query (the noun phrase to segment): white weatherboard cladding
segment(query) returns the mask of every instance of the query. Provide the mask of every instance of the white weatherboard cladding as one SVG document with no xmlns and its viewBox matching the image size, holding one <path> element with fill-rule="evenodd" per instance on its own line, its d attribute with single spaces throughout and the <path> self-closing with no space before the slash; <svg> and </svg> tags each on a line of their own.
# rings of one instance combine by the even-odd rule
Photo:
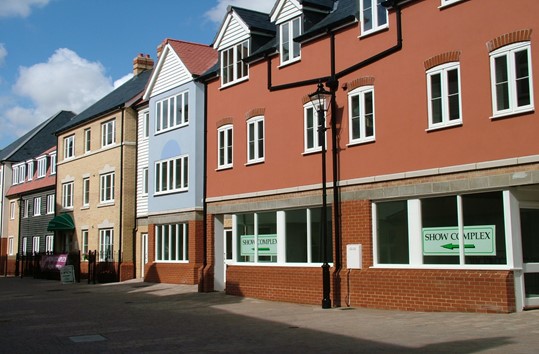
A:
<svg viewBox="0 0 539 354">
<path fill-rule="evenodd" d="M 243 22 L 236 16 L 232 16 L 230 21 L 220 42 L 218 50 L 222 50 L 239 43 L 249 38 L 250 34 L 247 28 Z"/>
<path fill-rule="evenodd" d="M 300 16 L 302 15 L 302 11 L 301 6 L 297 1 L 286 1 L 285 3 L 278 14 L 275 22 L 276 24 L 280 24 L 287 21 Z"/>
<path fill-rule="evenodd" d="M 148 167 L 149 139 L 144 137 L 144 131 L 145 127 L 144 118 L 144 114 L 149 111 L 145 110 L 139 111 L 138 118 L 138 130 L 137 159 L 137 204 L 136 209 L 137 213 L 137 217 L 146 216 L 148 212 L 148 196 L 142 193 L 143 185 L 142 187 L 143 179 L 143 169 Z"/>
<path fill-rule="evenodd" d="M 166 48 L 169 50 L 163 51 L 164 58 L 162 58 L 163 62 L 151 93 L 151 97 L 152 97 L 192 80 L 192 76 L 183 63 L 173 50 L 169 47 Z"/>
</svg>

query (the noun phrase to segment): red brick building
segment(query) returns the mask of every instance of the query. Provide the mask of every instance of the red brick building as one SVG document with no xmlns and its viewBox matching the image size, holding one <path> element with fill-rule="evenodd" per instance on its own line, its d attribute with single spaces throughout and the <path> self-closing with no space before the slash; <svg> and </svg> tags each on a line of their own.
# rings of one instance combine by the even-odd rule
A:
<svg viewBox="0 0 539 354">
<path fill-rule="evenodd" d="M 534 108 L 537 83 L 533 75 L 539 56 L 536 39 L 538 3 L 532 0 L 519 0 L 518 5 L 500 0 L 485 2 L 467 0 L 392 1 L 322 0 L 310 1 L 278 0 L 269 15 L 231 7 L 213 45 L 219 53 L 220 65 L 202 78 L 207 83 L 207 192 L 207 242 L 204 287 L 233 294 L 282 301 L 319 304 L 323 296 L 322 266 L 325 249 L 330 267 L 330 306 L 349 306 L 428 311 L 510 312 L 539 305 L 539 171 L 538 118 Z M 316 90 L 319 81 L 329 93 L 323 103 L 327 129 L 318 134 L 318 108 L 308 98 Z M 326 154 L 327 217 L 324 221 L 322 160 Z M 323 226 L 327 225 L 329 242 L 324 245 Z"/>
</svg>

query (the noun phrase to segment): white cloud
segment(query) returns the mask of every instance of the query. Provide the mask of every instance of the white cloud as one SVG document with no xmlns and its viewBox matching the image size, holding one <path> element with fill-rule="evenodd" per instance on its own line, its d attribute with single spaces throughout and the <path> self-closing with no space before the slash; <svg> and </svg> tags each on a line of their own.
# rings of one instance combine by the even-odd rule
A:
<svg viewBox="0 0 539 354">
<path fill-rule="evenodd" d="M 269 13 L 275 4 L 276 0 L 255 0 L 257 1 L 249 0 L 218 0 L 217 5 L 208 11 L 204 14 L 213 22 L 218 23 L 222 22 L 226 14 L 228 6 L 232 6 L 249 9 L 262 12 Z"/>
<path fill-rule="evenodd" d="M 129 73 L 122 77 L 122 78 L 115 80 L 113 85 L 114 89 L 115 89 L 122 85 L 126 82 L 130 80 L 134 75 L 133 73 Z"/>
<path fill-rule="evenodd" d="M 13 87 L 13 91 L 18 97 L 0 99 L 0 130 L 0 138 L 17 137 L 32 129 L 41 122 L 61 110 L 70 110 L 78 114 L 116 87 L 111 78 L 106 76 L 104 67 L 98 62 L 92 62 L 80 57 L 70 49 L 59 49 L 44 63 L 39 63 L 29 67 L 20 67 L 18 80 Z M 21 101 L 27 101 L 23 105 Z M 119 80 L 126 79 L 127 76 Z"/>
<path fill-rule="evenodd" d="M 32 7 L 43 7 L 47 5 L 50 0 L 0 0 L 0 17 L 25 17 L 29 16 L 32 10 Z"/>
<path fill-rule="evenodd" d="M 8 53 L 3 43 L 0 43 L 0 65 L 1 67 L 4 63 Z"/>
</svg>

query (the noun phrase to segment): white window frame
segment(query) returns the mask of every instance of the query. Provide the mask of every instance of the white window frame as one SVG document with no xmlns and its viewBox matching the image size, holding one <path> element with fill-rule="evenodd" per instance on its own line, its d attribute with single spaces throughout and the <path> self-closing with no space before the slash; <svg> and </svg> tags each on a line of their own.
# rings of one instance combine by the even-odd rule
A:
<svg viewBox="0 0 539 354">
<path fill-rule="evenodd" d="M 24 183 L 26 179 L 26 164 L 24 163 L 20 165 L 19 166 L 19 183 Z"/>
<path fill-rule="evenodd" d="M 49 154 L 50 158 L 50 175 L 55 175 L 56 173 L 56 156 L 57 158 L 56 152 Z"/>
<path fill-rule="evenodd" d="M 35 197 L 33 201 L 34 202 L 33 207 L 33 216 L 41 216 L 41 204 L 42 198 L 40 197 Z"/>
<path fill-rule="evenodd" d="M 147 138 L 149 137 L 150 123 L 150 113 L 148 112 L 144 112 L 143 115 L 143 138 Z"/>
<path fill-rule="evenodd" d="M 85 153 L 89 153 L 91 150 L 91 128 L 88 128 L 84 130 L 84 151 Z"/>
<path fill-rule="evenodd" d="M 156 262 L 165 263 L 189 263 L 188 250 L 188 223 L 180 223 L 178 224 L 169 224 L 155 225 L 155 258 Z M 177 246 L 174 250 L 170 247 L 173 243 Z M 179 249 L 180 243 L 182 246 L 182 254 L 179 254 L 180 248 Z M 164 238 L 168 238 L 167 243 L 163 242 Z M 171 242 L 173 237 L 175 238 L 175 243 Z M 168 254 L 165 258 L 165 256 L 168 250 Z M 158 258 L 159 253 L 162 255 Z M 169 247 L 165 247 L 166 243 Z M 174 259 L 171 258 L 175 255 Z"/>
<path fill-rule="evenodd" d="M 83 177 L 83 184 L 82 182 L 83 187 L 82 196 L 82 203 L 83 207 L 88 207 L 90 204 L 90 200 L 89 196 L 90 190 L 90 179 L 89 177 L 85 177 L 84 179 Z"/>
<path fill-rule="evenodd" d="M 73 207 L 73 200 L 74 186 L 74 182 L 68 182 L 62 184 L 62 207 L 65 209 L 72 209 Z"/>
<path fill-rule="evenodd" d="M 491 77 L 492 102 L 493 118 L 502 117 L 515 114 L 532 111 L 534 110 L 533 77 L 532 68 L 531 47 L 530 42 L 518 42 L 500 48 L 490 53 Z M 515 53 L 527 50 L 528 66 L 528 77 L 530 100 L 529 104 L 518 106 L 517 81 L 515 73 L 516 69 L 515 62 Z M 507 60 L 507 79 L 509 108 L 505 109 L 498 109 L 498 100 L 496 78 L 496 59 L 506 56 Z"/>
<path fill-rule="evenodd" d="M 349 144 L 357 144 L 375 141 L 375 127 L 376 123 L 375 106 L 375 101 L 374 86 L 369 85 L 359 87 L 351 91 L 348 95 L 349 128 Z M 372 112 L 372 135 L 366 135 L 367 128 L 366 97 L 370 94 L 372 98 L 371 100 L 372 104 L 370 108 Z M 358 99 L 358 117 L 353 116 L 353 101 L 356 96 Z M 356 121 L 359 125 L 359 136 L 354 138 L 354 130 L 353 128 Z"/>
<path fill-rule="evenodd" d="M 147 196 L 148 195 L 149 187 L 149 170 L 147 167 L 142 169 L 142 194 L 143 196 Z"/>
<path fill-rule="evenodd" d="M 451 62 L 449 63 L 442 64 L 430 69 L 426 72 L 427 82 L 428 108 L 428 119 L 429 129 L 435 129 L 458 125 L 462 125 L 462 96 L 460 70 L 460 62 Z M 449 82 L 448 73 L 455 70 L 457 71 L 458 88 L 458 92 L 454 94 L 449 93 Z M 450 99 L 456 95 L 458 95 L 458 119 L 450 119 Z M 434 122 L 433 101 L 435 99 L 441 100 L 441 122 Z M 432 78 L 439 75 L 440 79 L 440 84 L 441 96 L 436 98 L 433 97 L 432 86 Z"/>
<path fill-rule="evenodd" d="M 156 102 L 155 109 L 155 125 L 156 133 L 160 133 L 186 126 L 189 122 L 189 92 L 188 90 Z"/>
<path fill-rule="evenodd" d="M 11 201 L 10 204 L 10 219 L 13 220 L 15 219 L 15 212 L 16 210 L 15 205 L 15 201 Z"/>
<path fill-rule="evenodd" d="M 89 232 L 87 229 L 83 229 L 82 231 L 81 229 L 81 253 L 84 255 L 88 254 L 89 249 L 88 246 L 88 238 Z"/>
<path fill-rule="evenodd" d="M 22 242 L 22 247 L 21 252 L 22 250 L 22 255 L 26 255 L 27 253 L 27 247 L 28 241 L 28 237 L 23 237 Z"/>
<path fill-rule="evenodd" d="M 32 251 L 34 254 L 39 253 L 40 243 L 40 237 L 38 236 L 34 236 L 32 239 Z"/>
<path fill-rule="evenodd" d="M 114 119 L 109 121 L 108 121 L 101 124 L 101 147 L 103 148 L 115 145 L 116 141 L 116 129 L 115 124 L 116 120 Z"/>
<path fill-rule="evenodd" d="M 75 157 L 75 135 L 71 135 L 69 136 L 64 138 L 63 143 L 64 141 L 64 159 L 70 159 Z"/>
<path fill-rule="evenodd" d="M 302 24 L 301 17 L 297 17 L 283 23 L 279 25 L 280 43 L 280 51 L 281 65 L 285 65 L 301 60 L 301 44 L 294 41 L 294 38 L 302 34 Z"/>
<path fill-rule="evenodd" d="M 304 105 L 304 154 L 314 153 L 322 151 L 322 145 L 319 139 L 318 110 L 310 101 Z M 309 112 L 312 111 L 312 129 L 309 125 Z M 326 111 L 324 111 L 324 123 L 327 127 L 327 118 Z M 313 146 L 311 147 L 308 146 L 309 138 L 310 137 L 312 138 Z M 327 133 L 328 132 L 324 131 L 324 137 L 326 141 L 326 150 L 327 148 Z M 321 104 L 325 107 L 325 102 Z"/>
<path fill-rule="evenodd" d="M 13 256 L 14 254 L 14 236 L 9 236 L 8 239 L 8 255 Z"/>
<path fill-rule="evenodd" d="M 265 131 L 264 116 L 258 116 L 250 118 L 247 122 L 247 163 L 250 164 L 263 162 L 265 158 Z"/>
<path fill-rule="evenodd" d="M 384 1 L 382 0 L 370 0 L 370 8 L 364 8 L 364 0 L 359 0 L 360 6 L 361 37 L 384 29 L 389 27 L 389 20 L 388 11 L 385 7 L 385 22 L 379 23 L 384 20 L 379 18 L 378 7 L 384 7 L 380 4 Z M 366 29 L 366 22 L 365 18 L 368 13 L 372 19 L 372 28 Z"/>
<path fill-rule="evenodd" d="M 18 166 L 13 166 L 12 171 L 12 185 L 16 185 L 19 184 L 19 166 L 17 165 Z"/>
<path fill-rule="evenodd" d="M 221 83 L 222 87 L 228 86 L 248 79 L 249 75 L 249 65 L 242 62 L 250 53 L 250 46 L 249 39 L 235 45 L 225 49 L 220 52 L 221 64 Z"/>
<path fill-rule="evenodd" d="M 47 160 L 46 156 L 44 156 L 38 158 L 37 178 L 42 178 L 46 176 L 47 166 Z"/>
<path fill-rule="evenodd" d="M 31 161 L 27 161 L 27 166 L 28 176 L 27 180 L 30 181 L 33 179 L 34 169 L 34 162 L 33 160 Z"/>
<path fill-rule="evenodd" d="M 45 248 L 45 252 L 53 252 L 54 250 L 54 235 L 46 235 L 46 241 Z"/>
<path fill-rule="evenodd" d="M 104 261 L 114 261 L 114 229 L 110 228 L 104 229 L 99 229 L 99 261 L 103 262 Z"/>
<path fill-rule="evenodd" d="M 54 214 L 55 210 L 55 194 L 51 194 L 47 195 L 47 214 Z"/>
<path fill-rule="evenodd" d="M 218 128 L 218 150 L 217 155 L 218 165 L 218 169 L 224 169 L 233 167 L 233 125 L 229 124 Z"/>
<path fill-rule="evenodd" d="M 100 203 L 113 203 L 115 199 L 114 197 L 115 189 L 115 173 L 113 172 L 100 175 Z"/>
<path fill-rule="evenodd" d="M 29 199 L 25 199 L 22 201 L 23 205 L 23 218 L 28 218 L 29 215 L 30 203 L 29 204 L 30 200 Z"/>
<path fill-rule="evenodd" d="M 189 186 L 189 168 L 188 164 L 189 162 L 188 155 L 183 155 L 164 160 L 158 161 L 155 164 L 155 175 L 154 186 L 156 195 L 174 193 L 187 191 Z M 171 168 L 175 169 L 173 174 L 171 177 Z M 163 175 L 167 175 L 163 180 Z M 180 177 L 179 181 L 176 179 Z"/>
</svg>

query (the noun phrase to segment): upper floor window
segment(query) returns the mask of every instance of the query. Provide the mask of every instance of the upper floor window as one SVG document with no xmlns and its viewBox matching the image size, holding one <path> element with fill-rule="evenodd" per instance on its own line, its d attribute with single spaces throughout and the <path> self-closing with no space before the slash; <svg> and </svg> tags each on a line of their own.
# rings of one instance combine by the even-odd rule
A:
<svg viewBox="0 0 539 354">
<path fill-rule="evenodd" d="M 280 25 L 280 46 L 281 64 L 286 64 L 300 59 L 301 47 L 300 43 L 294 41 L 294 38 L 301 34 L 301 19 L 302 18 L 298 17 Z"/>
<path fill-rule="evenodd" d="M 13 201 L 11 202 L 10 203 L 10 219 L 13 220 L 15 219 L 16 206 L 14 201 Z"/>
<path fill-rule="evenodd" d="M 437 128 L 455 125 L 462 123 L 460 84 L 460 71 L 458 62 L 443 64 L 435 67 L 427 71 L 427 82 L 429 127 L 430 128 Z"/>
<path fill-rule="evenodd" d="M 233 161 L 233 125 L 226 125 L 218 128 L 218 168 L 227 168 L 232 167 Z"/>
<path fill-rule="evenodd" d="M 388 27 L 388 12 L 386 8 L 382 5 L 383 0 L 360 0 L 360 14 L 361 28 L 362 36 L 379 30 Z"/>
<path fill-rule="evenodd" d="M 185 191 L 188 189 L 188 155 L 182 156 L 162 161 L 156 162 L 155 167 L 155 193 L 167 193 Z"/>
<path fill-rule="evenodd" d="M 51 168 L 50 173 L 52 175 L 56 174 L 56 152 L 50 154 L 50 164 Z"/>
<path fill-rule="evenodd" d="M 40 157 L 38 160 L 38 166 L 37 177 L 40 178 L 44 177 L 46 176 L 47 164 L 47 158 L 45 157 Z"/>
<path fill-rule="evenodd" d="M 75 135 L 70 135 L 72 136 L 65 137 L 64 140 L 64 159 L 68 159 L 74 157 L 75 155 L 75 148 L 74 144 L 75 140 Z"/>
<path fill-rule="evenodd" d="M 89 206 L 90 202 L 90 178 L 86 177 L 87 178 L 83 178 L 83 200 L 82 205 L 85 207 Z"/>
<path fill-rule="evenodd" d="M 114 182 L 115 175 L 114 171 L 111 173 L 104 174 L 100 176 L 100 202 L 102 203 L 106 203 L 113 202 L 114 200 L 114 188 L 115 180 Z"/>
<path fill-rule="evenodd" d="M 29 161 L 28 163 L 27 161 L 28 177 L 28 181 L 32 180 L 33 179 L 34 171 L 34 161 Z"/>
<path fill-rule="evenodd" d="M 325 128 L 326 120 L 324 111 L 323 122 L 319 122 L 318 111 L 318 107 L 315 108 L 312 103 L 307 103 L 304 107 L 304 152 L 307 153 L 321 151 L 322 147 L 322 138 L 326 139 Z"/>
<path fill-rule="evenodd" d="M 143 137 L 145 138 L 149 137 L 149 132 L 150 116 L 149 112 L 145 112 L 143 115 Z"/>
<path fill-rule="evenodd" d="M 531 64 L 531 50 L 529 42 L 520 42 L 502 47 L 490 53 L 491 77 L 493 109 L 493 117 L 502 116 L 534 110 L 533 99 L 532 71 Z"/>
<path fill-rule="evenodd" d="M 62 207 L 66 209 L 70 209 L 73 208 L 73 194 L 74 184 L 73 182 L 70 182 L 62 184 Z"/>
<path fill-rule="evenodd" d="M 111 120 L 111 121 L 106 122 L 101 125 L 102 141 L 102 147 L 110 146 L 111 145 L 115 143 L 115 120 Z"/>
<path fill-rule="evenodd" d="M 23 183 L 25 182 L 26 174 L 26 164 L 21 164 L 19 167 L 19 183 Z"/>
<path fill-rule="evenodd" d="M 49 194 L 51 195 L 47 195 L 47 203 L 46 208 L 47 206 L 47 214 L 54 214 L 55 208 L 55 194 Z"/>
<path fill-rule="evenodd" d="M 91 129 L 89 128 L 84 130 L 84 149 L 85 153 L 90 152 L 91 150 Z"/>
<path fill-rule="evenodd" d="M 188 91 L 186 91 L 177 95 L 169 97 L 156 103 L 156 133 L 176 128 L 177 127 L 188 124 L 189 118 L 189 96 Z"/>
<path fill-rule="evenodd" d="M 19 183 L 19 166 L 13 166 L 12 175 L 12 184 L 15 185 Z"/>
<path fill-rule="evenodd" d="M 373 141 L 375 137 L 375 122 L 374 99 L 374 86 L 363 86 L 353 90 L 349 94 L 349 140 L 351 144 Z"/>
<path fill-rule="evenodd" d="M 264 116 L 258 116 L 250 119 L 247 123 L 247 139 L 248 163 L 253 163 L 262 162 L 264 159 Z"/>
<path fill-rule="evenodd" d="M 228 85 L 239 81 L 248 77 L 248 65 L 242 60 L 247 57 L 249 53 L 249 41 L 247 40 L 241 43 L 224 50 L 221 53 L 221 75 L 222 85 Z"/>
<path fill-rule="evenodd" d="M 142 171 L 142 193 L 143 195 L 147 195 L 148 193 L 148 185 L 149 187 L 148 178 L 148 168 L 144 168 Z"/>
<path fill-rule="evenodd" d="M 35 199 L 34 197 L 33 214 L 35 216 L 40 216 L 41 214 L 41 197 L 36 197 Z"/>
</svg>

